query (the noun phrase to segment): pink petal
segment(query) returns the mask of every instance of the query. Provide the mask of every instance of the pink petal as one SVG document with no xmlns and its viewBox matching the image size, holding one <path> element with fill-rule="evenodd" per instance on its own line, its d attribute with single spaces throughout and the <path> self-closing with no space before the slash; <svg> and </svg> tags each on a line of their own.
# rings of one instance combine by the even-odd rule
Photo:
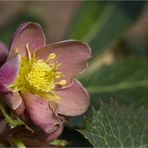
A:
<svg viewBox="0 0 148 148">
<path fill-rule="evenodd" d="M 22 115 L 24 113 L 25 109 L 25 107 L 23 101 L 22 101 L 20 105 L 14 110 L 12 111 L 17 115 Z"/>
<path fill-rule="evenodd" d="M 55 53 L 56 55 L 55 61 L 57 61 L 62 64 L 58 69 L 58 71 L 62 71 L 63 72 L 65 76 L 65 77 L 63 78 L 67 80 L 67 84 L 68 86 L 74 76 L 78 73 L 79 73 L 83 72 L 86 68 L 87 67 L 87 63 L 86 61 L 92 56 L 91 53 L 90 47 L 85 43 L 83 43 L 79 41 L 69 40 L 70 41 L 65 41 L 52 44 L 48 45 L 44 47 L 39 48 L 36 52 L 36 56 L 38 59 L 42 59 L 46 60 L 49 54 L 51 53 Z"/>
<path fill-rule="evenodd" d="M 26 108 L 29 115 L 34 124 L 42 129 L 47 133 L 53 132 L 56 128 L 57 130 L 57 125 L 60 125 L 61 123 L 60 121 L 55 118 L 54 117 L 54 116 L 51 109 L 49 107 L 49 101 L 39 96 L 26 91 L 27 92 L 21 92 Z"/>
<path fill-rule="evenodd" d="M 8 53 L 8 50 L 2 42 L 0 42 L 0 66 L 6 61 Z"/>
<path fill-rule="evenodd" d="M 74 80 L 72 86 L 68 88 L 64 89 L 63 89 L 56 91 L 56 94 L 61 97 L 61 98 L 58 103 L 59 107 L 58 113 L 68 116 L 74 116 L 79 115 L 85 112 L 87 109 L 89 105 L 90 101 L 89 96 L 86 90 L 78 81 Z"/>
<path fill-rule="evenodd" d="M 6 84 L 8 84 L 15 80 L 19 71 L 19 63 L 18 54 L 16 54 L 16 55 L 6 61 L 0 68 L 0 82 Z"/>
<path fill-rule="evenodd" d="M 43 138 L 43 140 L 48 141 L 54 140 L 54 139 L 58 138 L 61 134 L 63 130 L 64 127 L 62 126 L 61 125 L 58 129 L 51 133 L 47 135 Z"/>
<path fill-rule="evenodd" d="M 10 44 L 10 52 L 9 56 L 11 56 L 15 53 L 16 49 L 17 48 L 22 55 L 25 55 L 26 53 L 24 49 L 25 49 L 26 42 L 27 44 L 28 42 L 30 51 L 33 51 L 35 49 L 45 45 L 45 37 L 42 29 L 40 25 L 36 23 L 31 22 L 27 22 L 22 24 L 17 28 L 16 32 L 15 32 Z"/>
<path fill-rule="evenodd" d="M 22 99 L 20 95 L 18 94 L 20 93 L 7 93 L 9 94 L 4 94 L 3 93 L 2 98 L 8 106 L 14 110 L 18 108 L 21 104 L 22 103 Z"/>
<path fill-rule="evenodd" d="M 4 94 L 11 93 L 11 90 L 7 88 L 4 84 L 0 82 L 0 94 Z"/>
</svg>

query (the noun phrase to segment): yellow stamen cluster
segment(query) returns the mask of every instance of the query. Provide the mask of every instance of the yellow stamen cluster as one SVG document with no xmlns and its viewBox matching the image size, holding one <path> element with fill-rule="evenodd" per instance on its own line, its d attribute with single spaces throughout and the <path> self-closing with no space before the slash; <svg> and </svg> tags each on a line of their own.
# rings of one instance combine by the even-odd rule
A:
<svg viewBox="0 0 148 148">
<path fill-rule="evenodd" d="M 52 53 L 48 55 L 48 59 L 46 61 L 40 60 L 42 59 L 36 60 L 35 55 L 35 53 L 30 53 L 28 44 L 26 44 L 26 57 L 22 56 L 20 56 L 20 69 L 19 74 L 17 78 L 9 87 L 15 91 L 20 91 L 24 89 L 28 89 L 29 90 L 33 93 L 35 93 L 46 98 L 51 99 L 60 99 L 54 92 L 56 85 L 62 85 L 62 86 L 66 84 L 66 80 L 60 78 L 64 77 L 63 76 L 63 72 L 59 71 L 57 71 L 57 68 L 62 64 L 57 62 L 53 62 L 54 59 L 55 61 L 56 55 L 55 53 Z"/>
<path fill-rule="evenodd" d="M 42 60 L 38 60 L 38 61 L 32 64 L 32 67 L 30 72 L 29 72 L 25 78 L 26 78 L 26 80 L 30 86 L 34 87 L 35 89 L 39 91 L 40 90 L 45 92 L 49 92 L 51 90 L 55 88 L 54 79 L 54 74 L 51 67 L 46 63 Z"/>
</svg>

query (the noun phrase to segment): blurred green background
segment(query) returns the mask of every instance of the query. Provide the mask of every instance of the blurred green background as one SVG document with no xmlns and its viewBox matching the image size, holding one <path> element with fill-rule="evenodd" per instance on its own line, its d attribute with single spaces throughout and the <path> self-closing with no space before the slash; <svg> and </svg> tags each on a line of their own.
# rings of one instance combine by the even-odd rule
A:
<svg viewBox="0 0 148 148">
<path fill-rule="evenodd" d="M 99 108 L 99 99 L 103 100 L 105 103 L 109 103 L 111 99 L 116 100 L 118 104 L 127 106 L 134 105 L 137 109 L 144 105 L 145 112 L 147 112 L 148 105 L 148 51 L 148 3 L 143 1 L 136 2 L 120 1 L 114 2 L 80 1 L 47 1 L 39 2 L 35 1 L 29 2 L 17 1 L 19 2 L 0 2 L 0 40 L 1 40 L 8 45 L 11 37 L 17 26 L 26 21 L 34 21 L 40 23 L 44 29 L 47 40 L 47 43 L 57 42 L 62 40 L 73 39 L 81 40 L 89 43 L 92 49 L 93 58 L 89 62 L 89 66 L 86 72 L 80 76 L 77 77 L 87 89 L 91 97 L 91 103 L 90 108 L 85 115 L 87 117 L 93 116 L 91 111 L 92 105 L 97 111 Z M 70 140 L 76 146 L 91 146 L 80 134 L 77 138 L 78 132 L 74 131 L 71 127 L 84 128 L 84 121 L 81 115 L 80 117 L 74 117 L 70 118 L 70 121 L 61 137 Z M 68 136 L 71 132 L 73 136 Z"/>
</svg>

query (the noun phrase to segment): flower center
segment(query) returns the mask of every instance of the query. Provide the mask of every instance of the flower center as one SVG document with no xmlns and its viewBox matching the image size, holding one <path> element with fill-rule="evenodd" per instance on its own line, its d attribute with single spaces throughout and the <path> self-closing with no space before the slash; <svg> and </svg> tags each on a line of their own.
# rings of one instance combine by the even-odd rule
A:
<svg viewBox="0 0 148 148">
<path fill-rule="evenodd" d="M 46 63 L 42 60 L 38 60 L 37 62 L 33 63 L 30 71 L 26 76 L 25 78 L 29 85 L 33 87 L 34 89 L 43 91 L 44 92 L 48 92 L 53 89 L 55 88 L 54 77 L 55 74 L 53 68 L 51 67 Z"/>
<path fill-rule="evenodd" d="M 29 46 L 30 45 L 26 44 L 26 55 L 28 56 L 20 56 L 20 67 L 19 74 L 17 78 L 9 87 L 15 91 L 21 91 L 25 89 L 27 89 L 33 93 L 37 94 L 46 98 L 54 100 L 56 99 L 60 99 L 54 92 L 56 85 L 61 85 L 61 86 L 66 84 L 66 80 L 60 78 L 64 77 L 63 72 L 61 72 L 57 71 L 57 69 L 61 64 L 56 61 L 55 63 L 56 54 L 54 53 L 49 54 L 49 55 L 46 61 L 40 60 L 42 59 L 36 60 L 35 55 L 35 53 L 30 54 Z"/>
</svg>

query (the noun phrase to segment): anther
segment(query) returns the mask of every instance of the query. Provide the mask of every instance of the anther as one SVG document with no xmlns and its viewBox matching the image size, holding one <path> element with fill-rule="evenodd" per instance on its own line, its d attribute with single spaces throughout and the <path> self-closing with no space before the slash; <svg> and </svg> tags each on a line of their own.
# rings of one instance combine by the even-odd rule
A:
<svg viewBox="0 0 148 148">
<path fill-rule="evenodd" d="M 55 83 L 55 84 L 64 85 L 68 82 L 67 81 L 63 79 L 63 80 L 60 81 Z"/>
<path fill-rule="evenodd" d="M 56 54 L 54 53 L 50 53 L 52 54 L 49 54 L 48 58 L 51 59 L 51 60 L 56 58 Z"/>
</svg>

